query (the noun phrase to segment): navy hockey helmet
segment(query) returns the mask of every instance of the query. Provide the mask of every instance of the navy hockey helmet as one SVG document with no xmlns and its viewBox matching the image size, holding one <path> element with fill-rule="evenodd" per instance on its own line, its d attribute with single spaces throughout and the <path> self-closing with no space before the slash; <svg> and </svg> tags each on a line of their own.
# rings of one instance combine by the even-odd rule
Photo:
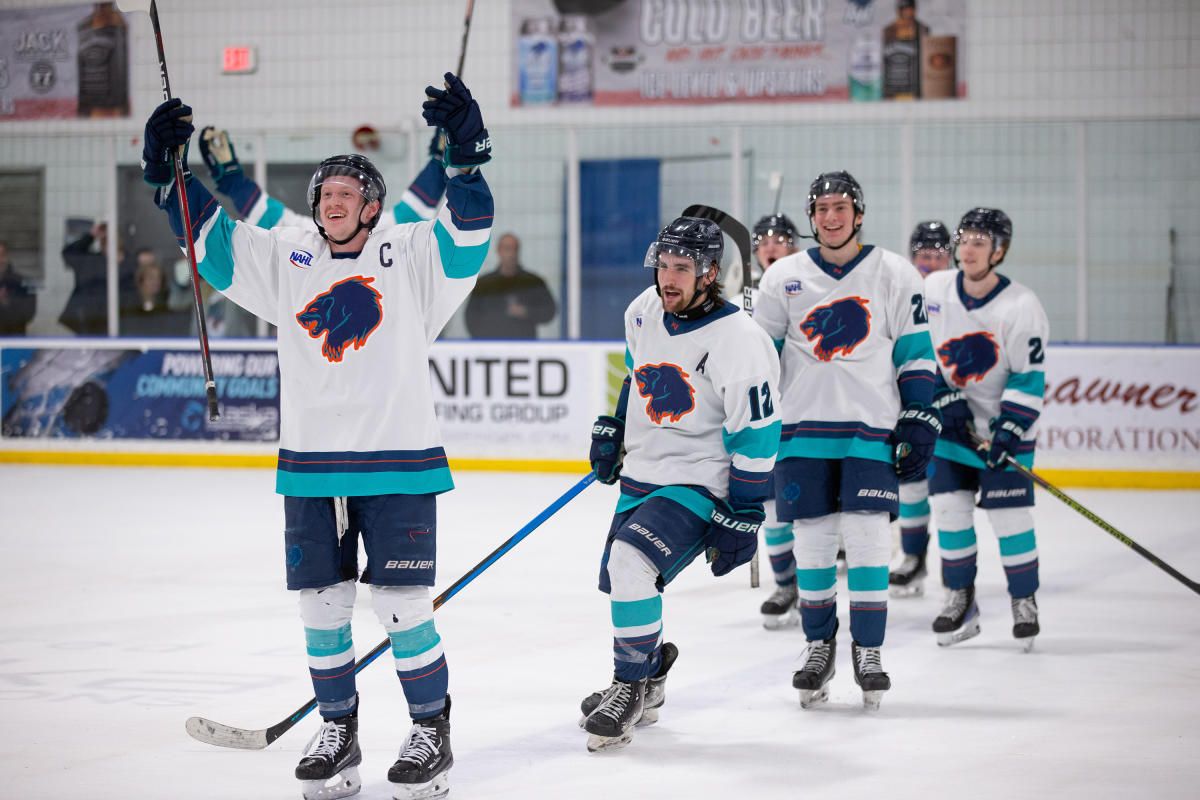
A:
<svg viewBox="0 0 1200 800">
<path fill-rule="evenodd" d="M 717 223 L 703 218 L 682 216 L 677 218 L 660 231 L 657 238 L 648 248 L 643 267 L 654 269 L 659 268 L 659 255 L 664 254 L 683 256 L 693 261 L 696 277 L 706 275 L 712 267 L 719 273 L 724 247 L 723 233 Z"/>
<path fill-rule="evenodd" d="M 942 251 L 948 253 L 950 249 L 951 239 L 949 231 L 941 221 L 931 220 L 918 223 L 910 236 L 910 252 L 914 255 L 922 250 L 930 249 Z"/>
<path fill-rule="evenodd" d="M 1001 257 L 993 266 L 998 266 L 1006 255 L 1011 244 L 1013 229 L 1011 220 L 1006 213 L 999 209 L 976 207 L 965 213 L 957 226 L 954 239 L 956 244 L 962 240 L 964 232 L 973 231 L 985 233 L 992 239 L 992 253 L 1000 253 Z M 957 253 L 955 259 L 957 265 Z"/>
<path fill-rule="evenodd" d="M 364 156 L 357 154 L 332 156 L 322 161 L 310 180 L 307 192 L 307 199 L 314 221 L 323 237 L 328 238 L 323 227 L 320 223 L 318 210 L 321 187 L 325 182 L 338 182 L 337 178 L 351 178 L 354 182 L 346 184 L 354 187 L 363 197 L 366 204 L 377 200 L 380 204 L 380 210 L 365 224 L 360 221 L 357 229 L 347 242 L 362 229 L 372 230 L 380 218 L 386 195 L 386 186 L 382 175 L 372 162 Z"/>
<path fill-rule="evenodd" d="M 829 195 L 844 195 L 852 200 L 856 215 L 865 214 L 865 201 L 862 189 L 857 180 L 847 171 L 842 170 L 819 174 L 811 184 L 807 200 L 807 211 L 810 221 L 815 212 L 815 205 L 818 198 Z"/>
<path fill-rule="evenodd" d="M 787 237 L 789 246 L 795 242 L 799 235 L 794 223 L 785 214 L 773 214 L 762 217 L 753 227 L 752 247 L 756 251 L 763 240 L 772 237 Z"/>
</svg>

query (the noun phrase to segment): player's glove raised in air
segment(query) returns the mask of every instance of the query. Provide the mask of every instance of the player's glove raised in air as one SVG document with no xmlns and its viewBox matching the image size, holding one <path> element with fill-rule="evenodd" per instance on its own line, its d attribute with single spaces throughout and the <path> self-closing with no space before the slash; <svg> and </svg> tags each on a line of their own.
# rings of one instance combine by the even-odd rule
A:
<svg viewBox="0 0 1200 800">
<path fill-rule="evenodd" d="M 937 439 L 942 430 L 942 422 L 936 409 L 918 404 L 910 404 L 900 415 L 891 437 L 894 448 L 895 469 L 901 480 L 905 482 L 924 478 L 928 464 L 932 457 Z"/>
<path fill-rule="evenodd" d="M 712 573 L 716 576 L 722 576 L 738 566 L 749 562 L 756 552 L 758 541 L 758 533 L 765 516 L 762 504 L 740 504 L 735 506 L 719 503 L 714 508 L 709 522 L 707 557 Z"/>
<path fill-rule="evenodd" d="M 212 126 L 207 126 L 201 130 L 199 141 L 200 154 L 208 167 L 212 178 L 216 183 L 228 175 L 242 172 L 242 168 L 238 160 L 232 143 L 226 131 L 216 129 Z"/>
<path fill-rule="evenodd" d="M 145 126 L 142 165 L 144 181 L 154 186 L 167 186 L 174 180 L 173 154 L 180 146 L 184 147 L 182 162 L 187 179 L 187 145 L 194 130 L 192 123 L 192 109 L 176 97 L 161 103 L 150 116 Z"/>
<path fill-rule="evenodd" d="M 610 485 L 616 482 L 620 473 L 623 457 L 624 422 L 616 417 L 601 414 L 597 419 L 592 429 L 592 441 L 589 456 L 592 469 L 601 483 Z"/>
<path fill-rule="evenodd" d="M 1017 454 L 1017 449 L 1026 430 L 1025 426 L 1017 419 L 1007 414 L 1002 414 L 990 421 L 992 436 L 991 444 L 986 457 L 986 462 L 989 469 L 1000 470 L 1006 467 L 1006 457 L 1010 457 L 1015 461 Z"/>
<path fill-rule="evenodd" d="M 465 85 L 452 72 L 444 74 L 445 90 L 429 86 L 425 90 L 428 98 L 423 104 L 422 116 L 428 124 L 441 128 L 446 134 L 446 145 L 443 162 L 446 166 L 465 169 L 480 166 L 491 159 L 491 141 L 487 130 L 484 126 L 479 106 Z"/>
<path fill-rule="evenodd" d="M 970 410 L 964 394 L 960 390 L 951 388 L 946 388 L 939 392 L 935 392 L 933 406 L 940 413 L 943 429 L 943 436 L 965 446 L 971 447 L 971 435 L 973 431 L 973 414 Z"/>
</svg>

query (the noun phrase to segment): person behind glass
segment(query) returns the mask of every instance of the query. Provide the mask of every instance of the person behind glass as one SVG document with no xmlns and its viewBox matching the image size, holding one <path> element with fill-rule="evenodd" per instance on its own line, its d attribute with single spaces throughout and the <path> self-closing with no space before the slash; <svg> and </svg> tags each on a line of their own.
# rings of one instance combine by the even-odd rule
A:
<svg viewBox="0 0 1200 800">
<path fill-rule="evenodd" d="M 135 291 L 134 302 L 122 310 L 120 320 L 120 334 L 127 336 L 186 336 L 189 331 L 186 312 L 172 310 L 168 305 L 168 287 L 165 272 L 156 254 L 148 248 L 141 248 L 136 255 L 137 266 L 134 279 Z"/>
<path fill-rule="evenodd" d="M 26 327 L 33 317 L 36 309 L 36 295 L 27 285 L 21 276 L 16 273 L 12 266 L 9 255 L 8 241 L 0 240 L 0 336 L 23 336 L 26 332 Z"/>
<path fill-rule="evenodd" d="M 59 319 L 64 326 L 80 336 L 107 336 L 107 224 L 102 221 L 94 224 L 89 232 L 64 246 L 61 252 L 64 262 L 75 274 L 75 286 Z M 134 263 L 127 261 L 123 242 L 118 239 L 119 306 L 126 309 L 134 299 Z"/>
<path fill-rule="evenodd" d="M 537 339 L 537 325 L 552 321 L 557 311 L 557 305 L 544 280 L 535 274 L 525 270 L 519 262 L 519 240 L 513 233 L 505 233 L 499 239 L 496 246 L 500 263 L 495 271 L 481 276 L 467 304 L 465 320 L 469 334 L 475 339 Z"/>
</svg>

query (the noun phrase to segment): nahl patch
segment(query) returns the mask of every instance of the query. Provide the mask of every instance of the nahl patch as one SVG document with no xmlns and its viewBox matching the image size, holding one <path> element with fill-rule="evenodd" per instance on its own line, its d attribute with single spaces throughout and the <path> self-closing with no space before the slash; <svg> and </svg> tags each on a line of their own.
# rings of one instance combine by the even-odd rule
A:
<svg viewBox="0 0 1200 800">
<path fill-rule="evenodd" d="M 856 495 L 861 498 L 881 498 L 887 500 L 898 500 L 898 493 L 889 490 L 877 489 L 860 489 Z"/>
<path fill-rule="evenodd" d="M 786 295 L 792 296 L 800 294 L 803 290 L 801 281 L 797 280 L 786 282 L 784 287 Z"/>
<path fill-rule="evenodd" d="M 668 556 L 672 555 L 672 551 L 658 536 L 648 529 L 636 523 L 630 523 L 628 527 L 641 535 L 654 545 L 663 555 Z"/>
<path fill-rule="evenodd" d="M 434 566 L 434 561 L 430 560 L 388 560 L 385 565 L 385 569 L 398 569 L 402 570 L 411 569 L 432 569 Z"/>
</svg>

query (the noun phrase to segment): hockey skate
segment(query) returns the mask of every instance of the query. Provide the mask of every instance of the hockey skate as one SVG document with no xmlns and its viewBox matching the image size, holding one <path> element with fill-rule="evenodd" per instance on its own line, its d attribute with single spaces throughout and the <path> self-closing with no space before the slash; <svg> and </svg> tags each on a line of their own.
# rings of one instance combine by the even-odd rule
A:
<svg viewBox="0 0 1200 800">
<path fill-rule="evenodd" d="M 1024 644 L 1024 652 L 1030 652 L 1033 648 L 1036 637 L 1040 632 L 1040 628 L 1038 620 L 1038 610 L 1035 595 L 1029 595 L 1028 597 L 1012 598 L 1011 604 L 1014 622 L 1013 629 L 1013 636 Z"/>
<path fill-rule="evenodd" d="M 335 800 L 357 794 L 361 788 L 361 780 L 357 768 L 362 759 L 357 733 L 358 721 L 356 713 L 334 720 L 326 720 L 306 748 L 305 754 L 295 770 L 295 777 L 302 782 L 302 792 L 304 800 Z"/>
<path fill-rule="evenodd" d="M 975 590 L 973 585 L 963 589 L 949 590 L 945 606 L 932 625 L 932 629 L 936 633 L 939 646 L 949 646 L 977 636 L 981 631 L 978 606 L 975 600 Z"/>
<path fill-rule="evenodd" d="M 669 671 L 678 656 L 678 648 L 672 643 L 668 642 L 663 644 L 660 650 L 660 665 L 654 676 L 647 680 L 642 716 L 634 725 L 641 727 L 653 724 L 658 721 L 660 708 L 665 702 L 665 682 Z M 605 692 L 594 692 L 583 700 L 581 704 L 582 715 L 578 725 L 583 728 L 589 715 L 600 704 Z"/>
<path fill-rule="evenodd" d="M 862 688 L 864 707 L 869 710 L 878 710 L 883 693 L 891 688 L 890 677 L 881 667 L 880 647 L 862 647 L 856 642 L 852 642 L 852 656 L 855 682 Z"/>
<path fill-rule="evenodd" d="M 770 631 L 798 625 L 800 620 L 797 607 L 798 597 L 798 588 L 794 581 L 786 585 L 779 585 L 767 600 L 763 602 L 760 609 L 763 619 L 763 626 Z"/>
<path fill-rule="evenodd" d="M 627 682 L 615 679 L 603 695 L 599 703 L 586 718 L 584 728 L 589 734 L 587 748 L 589 752 L 617 749 L 626 745 L 632 740 L 632 728 L 641 717 L 644 709 L 646 680 Z"/>
<path fill-rule="evenodd" d="M 445 708 L 441 714 L 432 718 L 414 721 L 397 760 L 388 771 L 388 781 L 392 784 L 394 800 L 422 800 L 445 797 L 449 791 L 448 776 L 454 761 L 450 743 L 450 699 L 447 695 Z"/>
<path fill-rule="evenodd" d="M 828 700 L 829 692 L 828 685 L 836 673 L 835 667 L 836 649 L 836 627 L 834 634 L 825 640 L 811 641 L 802 656 L 804 663 L 800 670 L 795 672 L 792 679 L 793 687 L 799 690 L 801 708 L 807 709 Z"/>
<path fill-rule="evenodd" d="M 924 593 L 924 581 L 927 574 L 925 559 L 924 555 L 905 554 L 901 564 L 889 574 L 889 593 L 891 597 L 900 598 L 921 597 Z"/>
</svg>

